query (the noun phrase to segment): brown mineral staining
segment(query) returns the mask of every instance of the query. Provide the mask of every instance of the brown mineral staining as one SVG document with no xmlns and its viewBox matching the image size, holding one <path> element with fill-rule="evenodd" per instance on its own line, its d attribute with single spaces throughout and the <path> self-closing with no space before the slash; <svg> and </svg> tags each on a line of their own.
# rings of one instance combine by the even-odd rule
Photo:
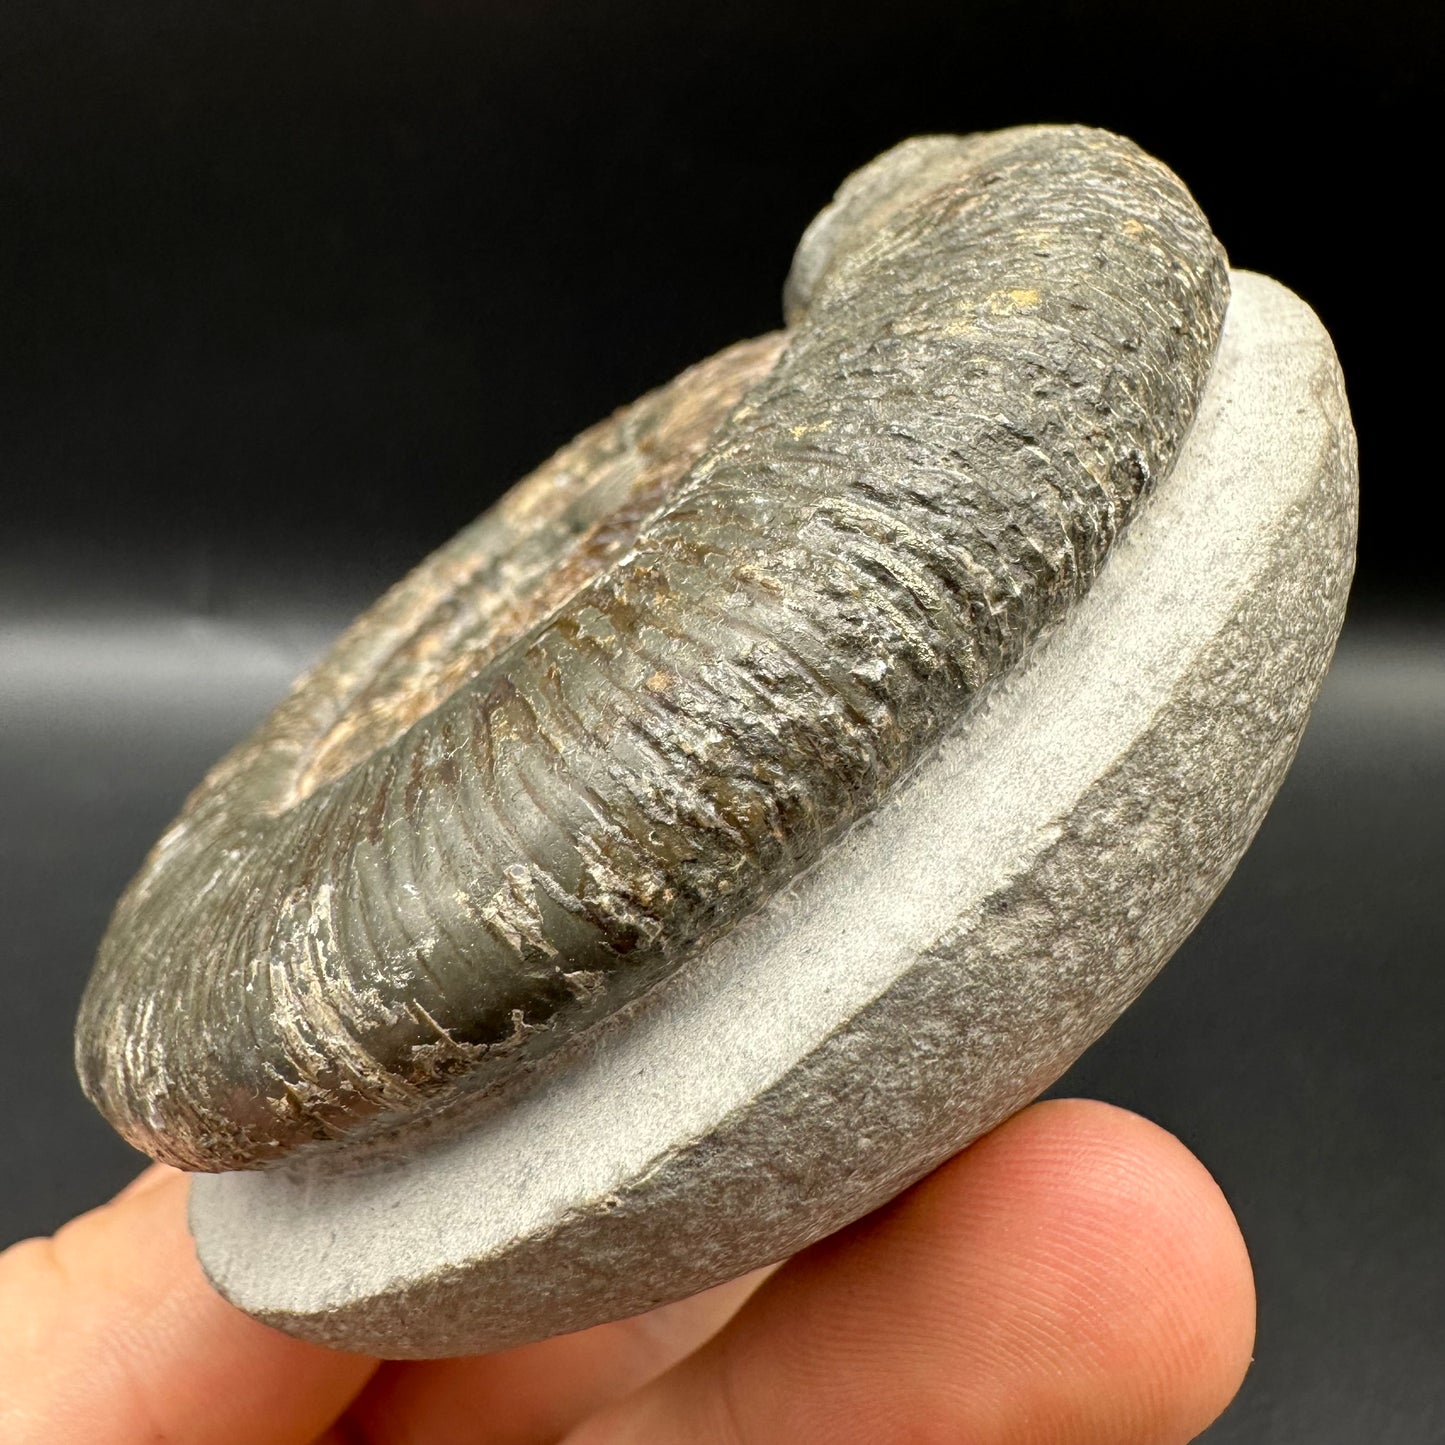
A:
<svg viewBox="0 0 1445 1445">
<path fill-rule="evenodd" d="M 803 239 L 786 292 L 789 331 L 730 348 L 577 439 L 382 599 L 249 741 L 211 772 L 119 903 L 82 1008 L 76 1052 L 85 1089 L 127 1139 L 191 1170 L 254 1168 L 436 1111 L 486 1090 L 683 966 L 690 951 L 754 909 L 868 810 L 1086 590 L 1137 503 L 1170 469 L 1207 377 L 1228 296 L 1223 254 L 1179 181 L 1125 140 L 1082 128 L 1031 128 L 972 138 L 934 137 L 902 145 L 851 178 Z"/>
<path fill-rule="evenodd" d="M 781 334 L 740 344 L 691 369 L 672 384 L 586 432 L 510 491 L 497 507 L 422 564 L 407 580 L 353 627 L 309 684 L 323 694 L 333 719 L 297 762 L 293 789 L 278 805 L 287 809 L 376 752 L 482 672 L 504 647 L 550 615 L 626 549 L 640 526 L 699 455 L 744 390 L 770 369 L 785 340 Z M 264 733 L 251 746 L 265 748 Z"/>
</svg>

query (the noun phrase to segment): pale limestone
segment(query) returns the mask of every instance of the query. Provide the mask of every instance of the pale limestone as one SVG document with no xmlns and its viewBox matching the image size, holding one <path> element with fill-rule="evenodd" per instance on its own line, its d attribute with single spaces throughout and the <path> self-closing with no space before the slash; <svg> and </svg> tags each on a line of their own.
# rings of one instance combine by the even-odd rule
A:
<svg viewBox="0 0 1445 1445">
<path fill-rule="evenodd" d="M 1203 915 L 1254 834 L 1290 763 L 1340 626 L 1354 553 L 1356 478 L 1353 436 L 1334 351 L 1310 309 L 1274 282 L 1238 272 L 1224 338 L 1199 415 L 1176 468 L 1128 531 L 1083 604 L 900 789 L 796 883 L 611 1024 L 589 1034 L 464 1132 L 340 1166 L 321 1158 L 274 1171 L 197 1177 L 190 1216 L 202 1263 L 218 1288 L 244 1310 L 301 1337 L 391 1357 L 437 1356 L 495 1349 L 642 1311 L 792 1253 L 880 1204 L 1042 1091 L 1119 1015 Z"/>
</svg>

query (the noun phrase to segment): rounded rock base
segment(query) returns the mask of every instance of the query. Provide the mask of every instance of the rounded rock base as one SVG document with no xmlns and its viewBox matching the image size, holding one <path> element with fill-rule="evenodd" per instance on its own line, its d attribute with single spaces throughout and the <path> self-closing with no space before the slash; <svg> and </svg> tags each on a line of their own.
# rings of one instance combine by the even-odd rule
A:
<svg viewBox="0 0 1445 1445">
<path fill-rule="evenodd" d="M 1330 339 L 1307 307 L 1272 280 L 1235 272 L 1233 300 L 1203 405 L 1177 465 L 1121 541 L 1085 602 L 884 804 L 799 881 L 616 1020 L 590 1033 L 466 1126 L 340 1161 L 320 1157 L 270 1171 L 196 1177 L 190 1219 L 202 1264 L 219 1291 L 248 1313 L 302 1338 L 390 1358 L 431 1357 L 494 1350 L 640 1312 L 791 1254 L 882 1203 L 1046 1089 L 1134 998 L 1204 914 L 1251 840 L 1292 759 L 1342 621 L 1354 550 L 1357 466 L 1347 404 Z"/>
</svg>

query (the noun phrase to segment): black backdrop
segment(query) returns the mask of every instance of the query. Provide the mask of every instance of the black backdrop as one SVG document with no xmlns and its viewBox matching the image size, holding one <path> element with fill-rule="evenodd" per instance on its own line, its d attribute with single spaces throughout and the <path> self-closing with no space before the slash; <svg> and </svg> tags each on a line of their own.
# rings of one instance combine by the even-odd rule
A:
<svg viewBox="0 0 1445 1445">
<path fill-rule="evenodd" d="M 1445 630 L 1437 534 L 1411 519 L 1439 481 L 1428 333 L 1439 310 L 1431 225 L 1440 28 L 1434 4 L 1219 0 L 1213 7 L 983 0 L 862 6 L 749 0 L 715 6 L 558 0 L 418 3 L 9 0 L 0 12 L 0 486 L 0 1161 L 0 1242 L 54 1226 L 122 1181 L 137 1163 L 92 1115 L 69 1077 L 69 1019 L 110 903 L 203 767 L 248 728 L 345 618 L 570 434 L 709 351 L 777 324 L 780 284 L 798 232 L 847 171 L 907 133 L 1077 119 L 1127 132 L 1185 176 L 1238 265 L 1274 273 L 1317 308 L 1340 348 L 1361 437 L 1363 526 L 1352 621 L 1297 770 L 1226 897 L 1152 991 L 1065 1083 L 1133 1106 L 1181 1133 L 1215 1170 L 1240 1212 L 1261 1279 L 1259 1364 L 1213 1441 L 1445 1440 L 1445 1080 L 1439 1063 L 1445 1014 Z"/>
</svg>

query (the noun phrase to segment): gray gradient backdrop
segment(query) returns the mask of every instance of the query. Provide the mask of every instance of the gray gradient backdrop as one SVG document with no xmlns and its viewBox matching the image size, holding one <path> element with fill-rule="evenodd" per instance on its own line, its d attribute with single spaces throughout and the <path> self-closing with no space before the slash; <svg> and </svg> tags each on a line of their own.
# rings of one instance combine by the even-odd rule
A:
<svg viewBox="0 0 1445 1445">
<path fill-rule="evenodd" d="M 1186 177 L 1238 265 L 1274 274 L 1314 304 L 1338 343 L 1362 441 L 1361 562 L 1351 620 L 1293 775 L 1226 894 L 1160 979 L 1060 1087 L 1126 1104 L 1178 1133 L 1214 1171 L 1238 1212 L 1259 1273 L 1260 1329 L 1255 1368 L 1210 1445 L 1439 1445 L 1445 1434 L 1445 611 L 1437 537 L 1418 521 L 1438 486 L 1432 443 L 1438 368 L 1416 357 L 1434 315 L 1419 289 L 1418 189 L 1437 168 L 1440 12 L 1421 0 L 1220 0 L 1206 11 L 1134 1 L 1040 0 L 1025 15 L 1004 0 L 680 7 L 657 0 L 317 0 L 227 5 L 217 0 L 9 0 L 0 24 L 0 841 L 0 1245 L 101 1200 L 140 1166 L 81 1098 L 69 1065 L 72 1013 L 112 901 L 204 768 L 253 723 L 355 610 L 571 433 L 718 346 L 776 325 L 778 290 L 800 228 L 846 171 L 907 133 L 1075 119 L 1128 132 Z"/>
</svg>

